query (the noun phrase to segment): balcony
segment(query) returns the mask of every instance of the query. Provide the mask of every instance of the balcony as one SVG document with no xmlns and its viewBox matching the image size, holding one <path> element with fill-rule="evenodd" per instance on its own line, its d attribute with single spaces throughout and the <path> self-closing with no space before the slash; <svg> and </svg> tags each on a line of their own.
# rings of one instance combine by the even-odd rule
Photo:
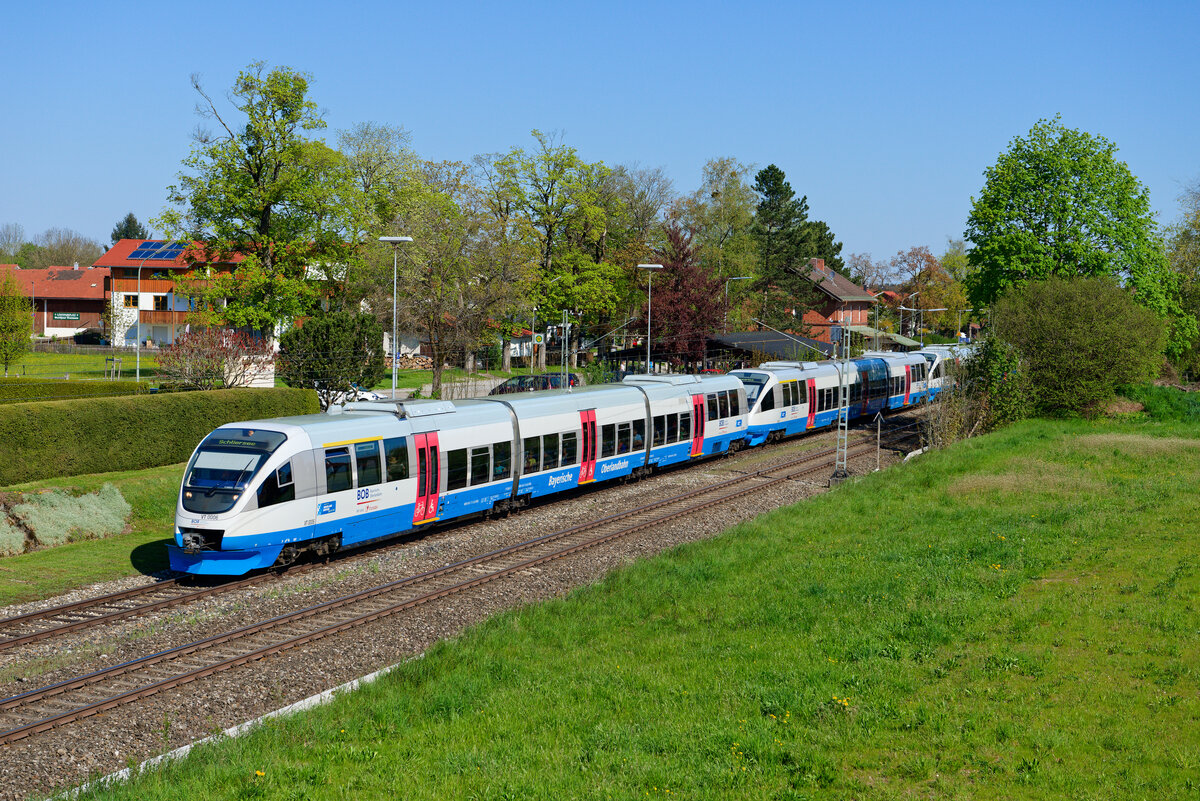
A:
<svg viewBox="0 0 1200 801">
<path fill-rule="evenodd" d="M 141 310 L 139 314 L 141 325 L 183 325 L 189 321 L 190 313 L 189 311 L 145 310 Z"/>
<path fill-rule="evenodd" d="M 144 293 L 151 293 L 160 294 L 172 292 L 174 287 L 174 281 L 170 279 L 163 279 L 143 278 L 140 283 L 140 291 Z M 139 289 L 137 278 L 113 278 L 111 282 L 111 291 L 122 293 L 136 293 Z"/>
</svg>

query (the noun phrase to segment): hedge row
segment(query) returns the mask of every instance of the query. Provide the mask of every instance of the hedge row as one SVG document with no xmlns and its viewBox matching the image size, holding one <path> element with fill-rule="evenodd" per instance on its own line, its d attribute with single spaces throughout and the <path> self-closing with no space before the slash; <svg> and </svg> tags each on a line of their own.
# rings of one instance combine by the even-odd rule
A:
<svg viewBox="0 0 1200 801">
<path fill-rule="evenodd" d="M 213 429 L 225 423 L 320 412 L 316 394 L 312 389 L 235 389 L 0 405 L 0 487 L 46 478 L 148 468 L 185 461 L 199 441 Z"/>
<path fill-rule="evenodd" d="M 144 394 L 149 391 L 149 382 L 97 380 L 70 380 L 21 377 L 23 378 L 0 378 L 0 404 L 107 396 L 122 396 Z"/>
</svg>

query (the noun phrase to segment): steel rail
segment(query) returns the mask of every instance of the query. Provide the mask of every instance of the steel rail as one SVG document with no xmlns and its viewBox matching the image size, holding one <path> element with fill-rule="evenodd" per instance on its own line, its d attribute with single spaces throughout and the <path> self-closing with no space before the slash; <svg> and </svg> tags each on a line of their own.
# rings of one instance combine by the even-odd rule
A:
<svg viewBox="0 0 1200 801">
<path fill-rule="evenodd" d="M 826 466 L 823 462 L 780 476 L 767 475 L 834 454 L 834 449 L 825 449 L 779 465 L 712 485 L 514 545 L 418 575 L 412 576 L 266 621 L 128 662 L 81 677 L 0 701 L 0 710 L 9 709 L 56 695 L 161 662 L 352 604 L 416 583 L 499 558 L 635 516 L 757 478 L 765 480 L 658 517 L 634 522 L 615 531 L 530 559 L 351 618 L 180 674 L 156 680 L 145 686 L 0 732 L 0 744 L 15 741 L 191 681 L 394 614 L 598 545 L 807 474 Z M 855 445 L 855 456 L 869 453 L 870 445 L 861 441 Z"/>
</svg>

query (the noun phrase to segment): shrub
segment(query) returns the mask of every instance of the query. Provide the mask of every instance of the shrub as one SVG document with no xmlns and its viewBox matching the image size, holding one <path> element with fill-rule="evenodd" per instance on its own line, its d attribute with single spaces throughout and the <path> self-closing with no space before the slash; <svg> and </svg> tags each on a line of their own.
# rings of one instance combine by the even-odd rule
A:
<svg viewBox="0 0 1200 801">
<path fill-rule="evenodd" d="M 24 503 L 13 506 L 13 512 L 32 532 L 38 543 L 47 546 L 61 545 L 71 539 L 99 538 L 119 533 L 123 530 L 132 508 L 115 486 L 106 483 L 97 493 L 74 496 L 62 491 L 50 491 L 27 496 Z"/>
<path fill-rule="evenodd" d="M 1030 283 L 1003 296 L 992 309 L 995 335 L 1014 345 L 1027 365 L 1040 411 L 1052 414 L 1079 414 L 1089 418 L 1100 413 L 1119 385 L 1139 382 L 1156 375 L 1165 341 L 1165 324 L 1155 313 L 1137 304 L 1130 292 L 1108 279 L 1086 278 L 1053 278 Z"/>
<path fill-rule="evenodd" d="M 225 423 L 319 412 L 316 394 L 311 390 L 287 389 L 232 389 L 178 393 L 0 405 L 0 486 L 46 478 L 161 466 L 186 460 L 197 443 L 213 429 Z"/>
<path fill-rule="evenodd" d="M 22 530 L 10 524 L 0 508 L 0 556 L 12 555 L 22 553 L 25 548 L 26 535 Z"/>
<path fill-rule="evenodd" d="M 41 378 L 0 378 L 0 404 L 50 400 L 73 399 L 85 397 L 120 396 L 142 394 L 149 392 L 149 384 L 145 382 L 94 380 L 85 381 L 60 380 Z"/>
</svg>

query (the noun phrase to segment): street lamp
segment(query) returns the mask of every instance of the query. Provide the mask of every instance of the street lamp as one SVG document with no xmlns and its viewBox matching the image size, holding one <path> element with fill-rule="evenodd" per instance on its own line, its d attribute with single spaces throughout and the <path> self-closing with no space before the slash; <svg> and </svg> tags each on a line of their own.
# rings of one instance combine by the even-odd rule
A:
<svg viewBox="0 0 1200 801">
<path fill-rule="evenodd" d="M 396 401 L 397 379 L 397 258 L 399 245 L 403 243 L 410 243 L 414 240 L 408 236 L 386 236 L 377 238 L 379 242 L 393 246 L 393 322 L 391 342 L 392 359 L 392 390 L 391 394 L 392 400 Z"/>
<path fill-rule="evenodd" d="M 647 313 L 647 373 L 652 372 L 651 367 L 651 299 L 652 279 L 653 271 L 663 269 L 663 265 L 659 264 L 638 264 L 637 269 L 644 269 L 648 271 L 648 290 Z"/>
<path fill-rule="evenodd" d="M 170 245 L 171 241 L 164 241 L 142 259 L 139 265 L 137 275 L 136 310 L 136 331 L 135 354 L 136 367 L 135 374 L 135 380 L 140 382 L 140 332 L 141 294 L 140 292 L 142 269 L 146 260 L 155 257 Z"/>
<path fill-rule="evenodd" d="M 723 330 L 728 331 L 728 316 L 729 300 L 728 302 L 729 284 L 731 281 L 744 280 L 748 280 L 752 278 L 752 276 L 740 276 L 736 277 L 730 277 L 725 279 L 725 309 Z"/>
</svg>

